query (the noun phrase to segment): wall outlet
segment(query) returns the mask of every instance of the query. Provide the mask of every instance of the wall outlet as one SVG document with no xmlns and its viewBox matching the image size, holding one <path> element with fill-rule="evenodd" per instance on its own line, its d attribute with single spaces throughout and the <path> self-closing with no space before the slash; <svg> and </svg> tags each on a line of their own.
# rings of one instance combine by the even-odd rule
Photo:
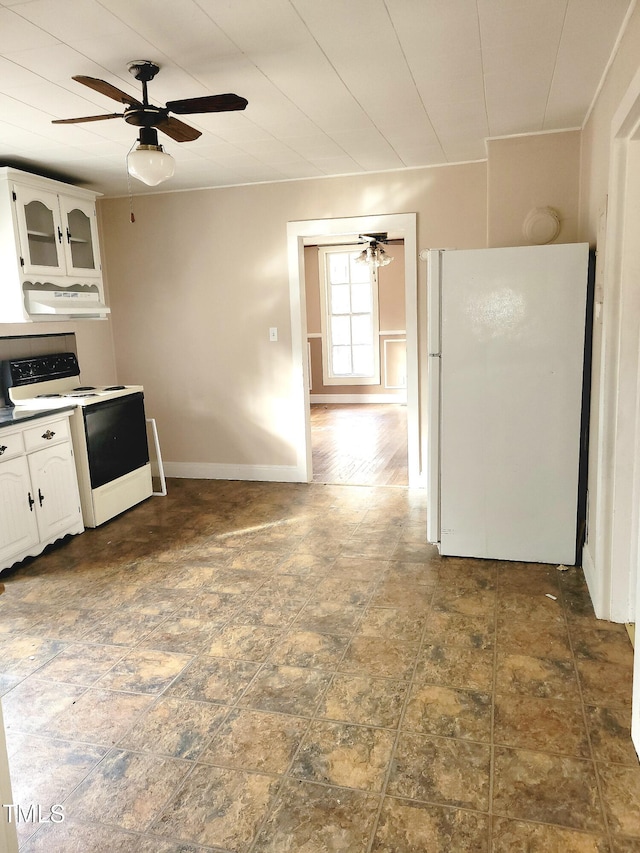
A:
<svg viewBox="0 0 640 853">
<path fill-rule="evenodd" d="M 269 340 L 272 342 L 277 342 L 278 340 L 278 331 L 277 327 L 270 327 L 269 332 Z"/>
</svg>

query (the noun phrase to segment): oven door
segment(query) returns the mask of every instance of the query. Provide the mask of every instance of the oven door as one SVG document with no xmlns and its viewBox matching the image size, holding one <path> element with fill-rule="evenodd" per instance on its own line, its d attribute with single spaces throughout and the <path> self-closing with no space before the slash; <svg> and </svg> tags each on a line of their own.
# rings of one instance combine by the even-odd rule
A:
<svg viewBox="0 0 640 853">
<path fill-rule="evenodd" d="M 91 487 L 95 489 L 147 464 L 149 460 L 143 394 L 138 392 L 126 396 L 87 405 L 83 409 Z"/>
</svg>

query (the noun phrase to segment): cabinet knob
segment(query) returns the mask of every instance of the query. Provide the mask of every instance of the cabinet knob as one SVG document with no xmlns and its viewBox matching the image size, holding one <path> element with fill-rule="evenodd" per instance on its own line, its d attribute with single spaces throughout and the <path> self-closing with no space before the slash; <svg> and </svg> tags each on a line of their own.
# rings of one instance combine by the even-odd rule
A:
<svg viewBox="0 0 640 853">
<path fill-rule="evenodd" d="M 0 446 L 0 456 L 4 454 L 4 453 L 7 449 L 7 446 L 1 445 Z"/>
<path fill-rule="evenodd" d="M 52 431 L 48 429 L 45 433 L 43 433 L 41 437 L 46 440 L 50 440 L 56 435 L 55 431 Z"/>
</svg>

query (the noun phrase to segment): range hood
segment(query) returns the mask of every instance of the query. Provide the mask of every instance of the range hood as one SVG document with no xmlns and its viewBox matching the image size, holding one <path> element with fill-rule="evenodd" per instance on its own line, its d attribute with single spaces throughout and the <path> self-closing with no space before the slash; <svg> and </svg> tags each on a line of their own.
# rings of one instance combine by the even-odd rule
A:
<svg viewBox="0 0 640 853">
<path fill-rule="evenodd" d="M 25 307 L 29 315 L 41 315 L 43 320 L 50 316 L 59 316 L 72 317 L 77 316 L 103 318 L 110 313 L 110 309 L 101 301 L 99 292 L 86 291 L 82 292 L 64 289 L 53 289 L 49 290 L 24 288 Z"/>
</svg>

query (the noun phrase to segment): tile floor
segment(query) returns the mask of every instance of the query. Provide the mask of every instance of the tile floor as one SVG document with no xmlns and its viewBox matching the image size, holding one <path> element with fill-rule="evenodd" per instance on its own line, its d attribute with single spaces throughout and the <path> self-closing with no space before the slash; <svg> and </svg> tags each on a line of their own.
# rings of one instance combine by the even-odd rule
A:
<svg viewBox="0 0 640 853">
<path fill-rule="evenodd" d="M 205 850 L 261 853 L 636 853 L 640 850 L 640 769 L 629 738 L 632 650 L 623 627 L 595 620 L 580 570 L 561 573 L 555 567 L 445 558 L 424 543 L 424 494 L 403 489 L 175 480 L 166 498 L 157 498 L 3 576 L 7 588 L 0 600 L 0 680 L 16 804 L 39 804 L 46 819 L 53 804 L 62 804 L 65 821 L 19 822 L 23 853 L 194 853 Z"/>
</svg>

